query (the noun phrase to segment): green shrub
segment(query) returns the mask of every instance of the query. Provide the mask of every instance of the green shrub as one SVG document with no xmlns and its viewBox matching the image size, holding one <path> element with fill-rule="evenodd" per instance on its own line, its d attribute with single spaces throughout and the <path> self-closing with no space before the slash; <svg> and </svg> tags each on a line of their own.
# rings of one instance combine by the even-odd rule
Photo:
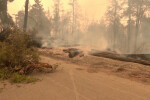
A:
<svg viewBox="0 0 150 100">
<path fill-rule="evenodd" d="M 8 28 L 4 29 L 0 32 L 0 41 L 2 42 L 6 40 L 8 36 L 12 33 L 12 29 Z"/>
<path fill-rule="evenodd" d="M 28 61 L 32 61 L 37 62 L 39 59 L 38 53 L 36 49 L 37 48 L 35 48 L 31 46 L 30 45 L 31 41 L 32 43 L 32 39 L 27 35 L 28 34 L 20 31 L 15 31 L 14 33 L 10 34 L 5 42 L 0 42 L 0 67 L 13 67 L 18 66 L 16 67 L 20 66 L 23 67 L 27 65 L 28 63 Z"/>
<path fill-rule="evenodd" d="M 5 66 L 7 59 L 7 54 L 8 54 L 7 50 L 7 46 L 6 45 L 8 44 L 0 42 L 0 67 Z"/>
<path fill-rule="evenodd" d="M 0 80 L 10 79 L 8 78 L 10 78 L 12 73 L 9 69 L 5 67 L 5 68 L 0 69 Z"/>
<path fill-rule="evenodd" d="M 8 36 L 5 37 L 6 39 L 3 38 L 3 41 L 0 42 L 0 80 L 10 79 L 12 83 L 29 83 L 37 81 L 37 79 L 32 77 L 23 75 L 18 75 L 20 74 L 16 72 L 15 68 L 23 67 L 24 68 L 30 64 L 32 62 L 39 62 L 39 55 L 36 48 L 32 46 L 32 38 L 28 34 L 24 32 L 19 30 L 14 30 L 16 31 L 11 31 Z"/>
<path fill-rule="evenodd" d="M 10 79 L 11 82 L 16 83 L 32 83 L 38 81 L 38 79 L 37 78 L 33 78 L 29 76 L 21 75 L 17 73 L 14 73 Z"/>
<path fill-rule="evenodd" d="M 32 83 L 38 81 L 38 80 L 39 79 L 35 78 L 28 76 L 24 75 L 20 75 L 20 74 L 16 72 L 12 72 L 11 70 L 6 67 L 5 68 L 1 68 L 0 71 L 0 80 L 2 80 L 11 79 L 9 80 L 13 83 Z"/>
</svg>

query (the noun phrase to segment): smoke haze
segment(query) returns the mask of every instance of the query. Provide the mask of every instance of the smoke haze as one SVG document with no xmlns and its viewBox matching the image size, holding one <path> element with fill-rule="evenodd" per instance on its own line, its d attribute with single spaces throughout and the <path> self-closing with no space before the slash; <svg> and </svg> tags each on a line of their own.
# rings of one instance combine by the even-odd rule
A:
<svg viewBox="0 0 150 100">
<path fill-rule="evenodd" d="M 60 11 L 57 12 L 57 7 L 53 4 L 57 4 L 59 0 L 52 0 L 50 1 L 46 0 L 42 0 L 42 3 L 44 8 L 44 12 L 48 15 L 48 7 L 50 11 L 50 15 L 49 17 L 51 26 L 49 26 L 50 28 L 50 33 L 47 34 L 49 35 L 45 35 L 45 30 L 39 28 L 39 32 L 37 36 L 38 37 L 42 38 L 42 46 L 45 47 L 49 47 L 60 46 L 69 45 L 73 46 L 78 45 L 82 46 L 89 47 L 92 49 L 103 50 L 107 50 L 109 49 L 118 53 L 149 53 L 149 37 L 148 39 L 150 30 L 149 31 L 148 27 L 150 23 L 144 20 L 149 20 L 149 17 L 141 19 L 140 20 L 139 26 L 137 26 L 136 16 L 133 14 L 131 14 L 132 18 L 131 17 L 130 28 L 131 30 L 129 35 L 129 25 L 128 20 L 129 22 L 128 15 L 128 11 L 121 3 L 124 1 L 116 1 L 120 3 L 116 4 L 115 4 L 113 0 L 82 0 L 78 0 L 77 5 L 74 9 L 75 9 L 75 13 L 74 18 L 76 19 L 73 19 L 72 13 L 72 7 L 73 6 L 69 5 L 69 0 L 60 0 L 60 2 L 62 2 L 59 6 Z M 15 0 L 14 2 L 9 4 L 8 7 L 8 11 L 11 15 L 15 14 L 20 10 L 24 10 L 24 2 L 26 1 Z M 30 0 L 30 10 L 35 1 L 31 0 Z M 131 10 L 135 13 L 136 13 L 135 7 L 134 6 Z M 120 7 L 121 8 L 122 6 L 122 9 L 116 9 Z M 15 6 L 17 6 L 13 9 L 11 9 Z M 124 6 L 128 7 L 127 4 Z M 103 20 L 103 22 L 100 21 Z"/>
</svg>

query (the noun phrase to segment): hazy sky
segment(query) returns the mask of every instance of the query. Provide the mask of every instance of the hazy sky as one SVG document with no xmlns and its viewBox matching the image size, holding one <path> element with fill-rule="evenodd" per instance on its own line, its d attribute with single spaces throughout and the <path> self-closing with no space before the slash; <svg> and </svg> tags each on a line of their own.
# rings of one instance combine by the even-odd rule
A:
<svg viewBox="0 0 150 100">
<path fill-rule="evenodd" d="M 84 15 L 86 11 L 87 16 L 91 19 L 100 19 L 104 14 L 108 5 L 108 0 L 78 0 L 80 6 L 82 10 L 82 14 L 84 11 Z M 24 10 L 24 6 L 25 0 L 15 0 L 14 2 L 10 3 L 9 3 L 8 7 L 8 11 L 11 15 L 15 14 L 20 10 Z M 51 10 L 52 12 L 53 0 L 41 0 L 43 5 L 46 11 L 49 7 L 50 8 L 50 12 Z M 69 9 L 69 7 L 68 2 L 71 0 L 62 0 L 62 1 L 64 5 L 64 9 Z M 31 5 L 34 4 L 34 0 L 30 0 L 30 3 Z"/>
</svg>

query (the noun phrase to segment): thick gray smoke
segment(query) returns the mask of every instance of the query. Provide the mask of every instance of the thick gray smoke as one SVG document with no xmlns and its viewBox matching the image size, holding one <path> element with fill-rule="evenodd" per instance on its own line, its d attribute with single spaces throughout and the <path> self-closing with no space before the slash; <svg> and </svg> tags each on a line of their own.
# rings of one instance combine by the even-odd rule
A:
<svg viewBox="0 0 150 100">
<path fill-rule="evenodd" d="M 85 31 L 87 32 L 77 32 L 71 33 L 73 32 L 68 33 L 70 32 L 63 33 L 59 33 L 59 36 L 57 37 L 54 35 L 48 36 L 50 37 L 44 36 L 41 34 L 40 34 L 43 38 L 42 43 L 42 47 L 73 47 L 78 46 L 82 47 L 82 49 L 89 50 L 92 49 L 104 51 L 108 49 L 106 48 L 109 48 L 108 42 L 104 32 L 104 30 L 102 30 L 98 27 L 92 27 L 95 29 L 90 30 Z M 96 30 L 98 31 L 95 31 Z"/>
<path fill-rule="evenodd" d="M 73 21 L 72 12 L 67 13 L 62 16 L 59 11 L 56 10 L 59 10 L 55 8 L 60 7 L 55 5 L 55 6 L 54 15 L 50 21 L 50 25 L 49 23 L 45 24 L 47 20 L 43 23 L 43 21 L 41 21 L 44 27 L 47 27 L 45 28 L 40 30 L 39 34 L 36 36 L 41 38 L 42 47 L 69 47 L 80 46 L 84 48 L 88 48 L 97 50 L 102 51 L 111 51 L 115 52 L 119 54 L 133 54 L 131 53 L 138 54 L 145 54 L 150 53 L 149 38 L 148 38 L 150 35 L 148 35 L 150 31 L 148 27 L 150 24 L 146 21 L 141 23 L 138 34 L 135 32 L 137 31 L 136 26 L 136 20 L 132 18 L 132 21 L 130 25 L 131 29 L 130 34 L 128 32 L 128 26 L 121 22 L 123 19 L 117 16 L 120 16 L 120 9 L 116 9 L 116 15 L 114 15 L 114 11 L 113 9 L 107 9 L 109 13 L 105 15 L 106 19 L 104 18 L 100 23 L 96 21 L 90 22 L 86 25 L 85 26 L 86 28 L 83 32 L 81 21 L 82 23 L 80 16 L 76 11 L 74 15 L 75 17 L 75 21 Z M 48 35 L 47 29 L 51 26 L 50 31 Z M 111 5 L 111 8 L 115 8 L 115 5 Z M 123 10 L 126 11 L 125 7 Z M 127 18 L 126 19 L 128 22 Z M 44 33 L 47 32 L 46 34 Z"/>
</svg>

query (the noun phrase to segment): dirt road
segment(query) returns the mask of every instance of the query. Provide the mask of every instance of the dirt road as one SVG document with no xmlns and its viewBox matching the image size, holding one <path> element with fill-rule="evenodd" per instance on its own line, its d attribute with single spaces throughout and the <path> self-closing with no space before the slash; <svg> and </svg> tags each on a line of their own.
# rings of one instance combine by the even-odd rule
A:
<svg viewBox="0 0 150 100">
<path fill-rule="evenodd" d="M 83 66 L 80 66 L 69 63 L 62 61 L 60 61 L 45 57 L 42 57 L 42 61 L 50 63 L 50 64 L 61 63 L 60 67 L 57 72 L 53 73 L 39 75 L 40 79 L 42 79 L 42 81 L 37 82 L 34 84 L 32 84 L 10 85 L 9 83 L 5 83 L 7 84 L 4 89 L 0 94 L 0 100 L 150 100 L 150 86 L 148 85 L 144 85 L 140 83 L 126 79 L 120 78 L 119 77 L 103 73 L 103 72 L 94 73 L 90 73 L 87 71 L 87 67 Z"/>
</svg>

